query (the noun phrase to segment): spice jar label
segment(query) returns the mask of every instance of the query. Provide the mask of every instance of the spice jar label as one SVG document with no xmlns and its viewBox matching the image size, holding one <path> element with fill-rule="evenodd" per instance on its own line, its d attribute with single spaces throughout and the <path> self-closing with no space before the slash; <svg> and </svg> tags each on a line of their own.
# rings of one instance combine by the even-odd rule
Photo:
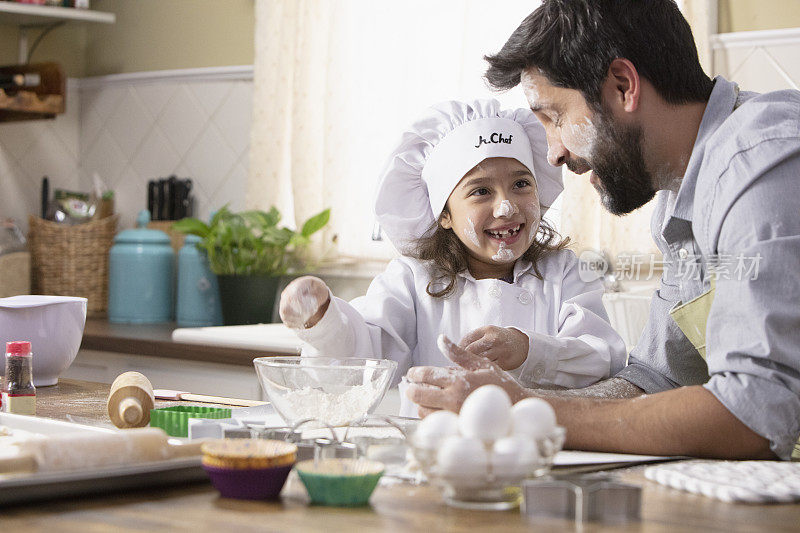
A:
<svg viewBox="0 0 800 533">
<path fill-rule="evenodd" d="M 2 395 L 2 402 L 5 412 L 24 415 L 35 415 L 36 407 L 36 397 L 34 394 L 16 395 L 3 392 Z"/>
</svg>

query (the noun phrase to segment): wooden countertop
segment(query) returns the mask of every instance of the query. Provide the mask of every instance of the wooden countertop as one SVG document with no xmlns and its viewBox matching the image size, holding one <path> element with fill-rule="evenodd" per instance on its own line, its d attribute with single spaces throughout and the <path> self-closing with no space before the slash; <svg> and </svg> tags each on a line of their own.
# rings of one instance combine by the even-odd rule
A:
<svg viewBox="0 0 800 533">
<path fill-rule="evenodd" d="M 3 530 L 12 531 L 60 531 L 85 533 L 89 531 L 232 531 L 278 530 L 305 531 L 451 531 L 472 533 L 491 529 L 504 532 L 529 531 L 612 531 L 663 532 L 708 530 L 727 531 L 796 531 L 800 522 L 800 505 L 757 505 L 729 504 L 663 487 L 645 480 L 640 467 L 616 472 L 623 480 L 643 485 L 642 521 L 620 526 L 597 524 L 578 525 L 564 520 L 541 520 L 531 523 L 517 511 L 497 512 L 464 511 L 445 506 L 435 488 L 400 485 L 377 488 L 368 507 L 350 509 L 310 506 L 305 503 L 299 483 L 287 487 L 279 502 L 256 502 L 222 499 L 210 485 L 203 484 L 169 489 L 163 488 L 79 499 L 39 502 L 31 505 L 1 509 Z M 39 388 L 36 408 L 40 416 L 65 419 L 67 413 L 105 422 L 105 401 L 109 385 L 62 379 L 57 386 Z"/>
<path fill-rule="evenodd" d="M 177 327 L 175 323 L 149 324 L 112 324 L 104 319 L 87 319 L 80 349 L 154 356 L 168 358 L 238 365 L 252 367 L 252 360 L 256 357 L 287 355 L 287 353 L 174 342 L 171 336 L 173 330 Z"/>
</svg>

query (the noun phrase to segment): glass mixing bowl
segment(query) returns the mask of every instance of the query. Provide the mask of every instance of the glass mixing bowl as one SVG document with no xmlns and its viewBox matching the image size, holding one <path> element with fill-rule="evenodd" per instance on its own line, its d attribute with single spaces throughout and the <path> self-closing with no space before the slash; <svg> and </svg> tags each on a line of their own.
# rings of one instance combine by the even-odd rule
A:
<svg viewBox="0 0 800 533">
<path fill-rule="evenodd" d="M 398 363 L 388 360 L 350 358 L 344 359 L 328 357 L 261 357 L 253 360 L 262 387 L 279 415 L 291 426 L 313 419 L 317 425 L 344 426 L 364 420 L 381 402 L 391 382 Z"/>
<path fill-rule="evenodd" d="M 504 475 L 495 474 L 488 464 L 483 474 L 460 474 L 456 472 L 443 472 L 437 463 L 437 448 L 426 448 L 418 446 L 412 434 L 410 439 L 412 455 L 425 474 L 430 483 L 440 488 L 445 503 L 453 507 L 476 510 L 508 510 L 517 507 L 521 501 L 521 484 L 524 479 L 531 479 L 546 475 L 551 469 L 555 455 L 562 449 L 565 438 L 565 428 L 557 426 L 550 434 L 536 440 L 538 459 L 527 466 Z M 488 454 L 492 443 L 485 443 Z"/>
</svg>

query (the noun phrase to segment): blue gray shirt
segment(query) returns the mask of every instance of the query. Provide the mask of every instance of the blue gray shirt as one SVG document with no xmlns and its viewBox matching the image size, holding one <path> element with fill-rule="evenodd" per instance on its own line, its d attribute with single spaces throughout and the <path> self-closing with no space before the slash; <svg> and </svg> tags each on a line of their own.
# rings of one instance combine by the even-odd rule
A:
<svg viewBox="0 0 800 533">
<path fill-rule="evenodd" d="M 718 76 L 701 122 L 688 166 L 677 192 L 660 190 L 651 224 L 652 235 L 664 258 L 664 269 L 659 289 L 655 291 L 647 324 L 625 367 L 618 375 L 649 393 L 702 383 L 726 408 L 752 430 L 770 441 L 772 451 L 787 460 L 800 433 L 800 92 L 787 90 L 763 94 L 740 92 L 736 85 Z M 688 302 L 709 289 L 713 278 L 717 286 L 706 329 L 706 361 L 702 357 L 667 313 L 680 302 Z"/>
</svg>

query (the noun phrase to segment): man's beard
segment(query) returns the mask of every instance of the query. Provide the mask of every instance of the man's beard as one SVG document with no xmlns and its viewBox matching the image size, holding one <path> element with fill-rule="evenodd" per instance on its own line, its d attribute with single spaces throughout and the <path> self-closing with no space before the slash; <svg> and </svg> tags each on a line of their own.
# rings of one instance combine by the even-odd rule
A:
<svg viewBox="0 0 800 533">
<path fill-rule="evenodd" d="M 603 206 L 614 215 L 625 215 L 644 205 L 654 197 L 656 191 L 653 185 L 653 176 L 646 168 L 642 150 L 642 128 L 638 126 L 627 126 L 615 123 L 604 110 L 596 113 L 596 137 L 590 160 L 577 158 L 566 161 L 567 167 L 574 172 L 590 167 L 599 183 L 595 187 L 600 195 Z"/>
</svg>

